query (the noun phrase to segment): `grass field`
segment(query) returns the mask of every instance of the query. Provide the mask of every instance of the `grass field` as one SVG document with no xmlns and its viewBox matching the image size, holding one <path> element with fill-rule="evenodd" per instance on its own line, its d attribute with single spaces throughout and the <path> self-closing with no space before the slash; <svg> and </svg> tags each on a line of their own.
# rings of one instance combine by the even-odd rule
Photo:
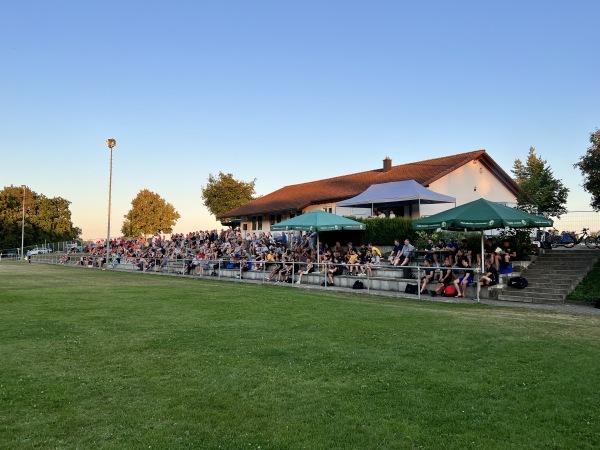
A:
<svg viewBox="0 0 600 450">
<path fill-rule="evenodd" d="M 573 315 L 471 304 L 449 304 L 369 297 L 359 293 L 327 293 L 277 287 L 40 265 L 2 262 L 0 266 L 0 447 L 5 448 L 220 448 L 228 449 L 463 448 L 598 448 L 600 353 L 598 316 Z"/>
</svg>

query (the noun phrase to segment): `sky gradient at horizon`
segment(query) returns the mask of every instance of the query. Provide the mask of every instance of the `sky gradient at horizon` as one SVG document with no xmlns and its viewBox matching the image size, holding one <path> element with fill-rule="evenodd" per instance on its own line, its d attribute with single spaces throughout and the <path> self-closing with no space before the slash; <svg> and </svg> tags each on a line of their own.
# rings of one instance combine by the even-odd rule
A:
<svg viewBox="0 0 600 450">
<path fill-rule="evenodd" d="M 590 196 L 581 189 L 582 175 L 573 166 L 589 147 L 589 134 L 600 126 L 596 19 L 600 12 L 600 3 L 592 1 L 475 2 L 329 1 L 283 2 L 269 1 L 189 2 L 47 2 L 26 0 L 2 6 L 0 18 L 0 52 L 5 70 L 0 71 L 0 132 L 2 136 L 1 186 L 26 184 L 40 194 L 64 197 L 72 202 L 73 221 L 88 239 L 106 235 L 109 155 L 104 140 L 114 137 L 112 232 L 117 235 L 133 198 L 142 189 L 151 189 L 173 205 L 182 216 L 174 230 L 181 232 L 220 227 L 201 204 L 201 189 L 211 173 L 228 172 L 245 181 L 256 179 L 256 194 L 263 195 L 287 185 L 379 168 L 384 157 L 391 156 L 394 165 L 484 148 L 509 173 L 516 158 L 525 159 L 531 145 L 570 190 L 568 205 L 570 210 L 589 210 Z"/>
</svg>

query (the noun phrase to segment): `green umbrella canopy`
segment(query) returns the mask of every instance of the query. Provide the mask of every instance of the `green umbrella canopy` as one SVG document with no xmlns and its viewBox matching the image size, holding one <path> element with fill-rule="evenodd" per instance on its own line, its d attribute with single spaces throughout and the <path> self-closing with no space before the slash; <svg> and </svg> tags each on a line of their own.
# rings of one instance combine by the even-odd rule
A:
<svg viewBox="0 0 600 450">
<path fill-rule="evenodd" d="M 479 199 L 433 215 L 419 219 L 412 222 L 412 228 L 416 230 L 431 230 L 440 229 L 458 231 L 481 231 L 481 256 L 484 252 L 484 230 L 509 227 L 514 228 L 531 228 L 553 226 L 553 221 L 549 219 L 483 199 Z M 484 273 L 484 259 L 481 257 L 481 272 Z M 479 302 L 479 291 L 476 298 Z"/>
<path fill-rule="evenodd" d="M 320 210 L 313 210 L 311 212 L 297 216 L 291 219 L 270 226 L 270 231 L 287 231 L 291 230 L 314 231 L 355 230 L 363 230 L 367 227 L 364 224 L 333 214 Z"/>
<path fill-rule="evenodd" d="M 524 228 L 547 227 L 553 225 L 553 221 L 549 219 L 483 199 L 479 199 L 433 215 L 413 221 L 411 226 L 416 230 L 427 230 L 438 229 L 461 231 L 465 230 L 470 231 L 509 227 L 514 228 Z"/>
</svg>

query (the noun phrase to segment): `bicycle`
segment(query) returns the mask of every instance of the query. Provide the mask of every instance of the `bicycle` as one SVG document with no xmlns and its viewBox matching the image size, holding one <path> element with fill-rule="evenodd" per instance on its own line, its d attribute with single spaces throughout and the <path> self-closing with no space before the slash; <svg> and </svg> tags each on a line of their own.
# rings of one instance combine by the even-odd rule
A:
<svg viewBox="0 0 600 450">
<path fill-rule="evenodd" d="M 568 233 L 563 231 L 561 234 L 557 234 L 557 230 L 553 230 L 547 233 L 544 242 L 552 248 L 561 247 L 572 248 L 576 245 L 578 245 L 583 241 L 588 248 L 593 249 L 600 249 L 600 237 L 595 237 L 587 234 L 590 228 L 583 228 L 580 235 Z"/>
</svg>

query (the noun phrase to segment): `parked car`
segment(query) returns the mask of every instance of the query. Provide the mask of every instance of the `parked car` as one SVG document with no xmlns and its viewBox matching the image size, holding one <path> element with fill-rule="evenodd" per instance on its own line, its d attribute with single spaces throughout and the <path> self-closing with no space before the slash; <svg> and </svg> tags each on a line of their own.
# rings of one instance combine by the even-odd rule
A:
<svg viewBox="0 0 600 450">
<path fill-rule="evenodd" d="M 36 247 L 32 249 L 30 254 L 33 255 L 44 254 L 52 252 L 52 249 L 44 247 Z"/>
<path fill-rule="evenodd" d="M 13 251 L 9 251 L 5 253 L 1 253 L 0 251 L 0 258 L 15 258 L 18 256 L 17 252 Z"/>
<path fill-rule="evenodd" d="M 66 248 L 65 246 L 65 250 L 66 252 L 75 253 L 79 253 L 83 252 L 83 248 L 82 246 L 75 243 L 71 244 L 67 244 Z"/>
</svg>

